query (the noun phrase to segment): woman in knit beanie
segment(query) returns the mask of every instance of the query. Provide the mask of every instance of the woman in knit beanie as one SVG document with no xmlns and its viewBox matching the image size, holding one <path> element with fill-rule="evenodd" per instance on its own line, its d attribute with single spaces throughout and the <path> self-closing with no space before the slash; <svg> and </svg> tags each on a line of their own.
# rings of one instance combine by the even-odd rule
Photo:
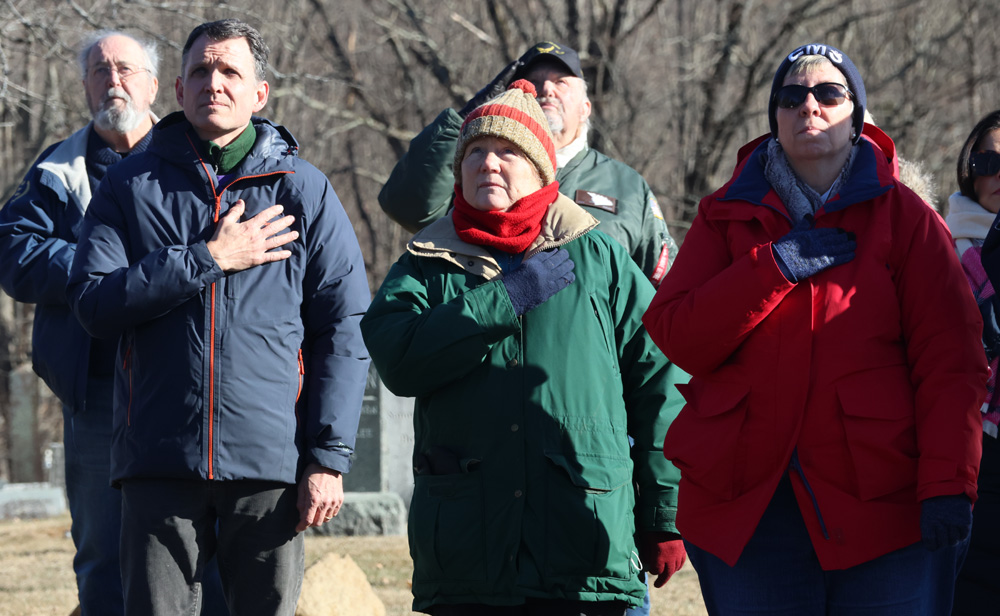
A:
<svg viewBox="0 0 1000 616">
<path fill-rule="evenodd" d="M 542 110 L 535 100 L 535 86 L 524 80 L 517 80 L 505 93 L 472 111 L 464 121 L 459 135 L 454 162 L 456 182 L 453 218 L 457 234 L 463 239 L 501 253 L 518 255 L 524 252 L 540 232 L 542 220 L 550 204 L 555 201 L 558 194 L 558 184 L 555 180 L 556 158 L 552 136 Z"/>
<path fill-rule="evenodd" d="M 678 524 L 711 615 L 791 614 L 942 615 L 950 612 L 955 578 L 967 547 L 978 470 L 987 369 L 981 341 L 982 321 L 941 218 L 895 177 L 891 163 L 895 147 L 883 132 L 874 140 L 864 120 L 866 91 L 858 69 L 844 52 L 826 44 L 808 44 L 791 51 L 778 65 L 767 106 L 771 132 L 743 147 L 731 181 L 703 200 L 677 258 L 643 319 L 648 331 L 667 356 L 694 375 L 684 393 L 687 403 L 666 437 L 664 451 L 681 471 Z"/>
<path fill-rule="evenodd" d="M 987 397 L 982 407 L 982 454 L 980 472 L 978 476 L 978 499 L 973 514 L 973 524 L 968 554 L 958 579 L 952 615 L 957 616 L 970 616 L 994 612 L 1000 604 L 1000 450 L 997 427 L 1000 422 L 1000 390 L 997 386 L 997 375 L 1000 370 L 1000 329 L 998 325 L 997 298 L 993 281 L 1000 281 L 1000 264 L 983 254 L 990 254 L 984 245 L 1000 209 L 1000 109 L 982 118 L 973 129 L 960 150 L 957 163 L 958 190 L 949 197 L 946 221 L 951 231 L 964 270 L 983 317 L 983 346 L 991 369 L 986 389 Z"/>
<path fill-rule="evenodd" d="M 368 348 L 384 384 L 397 395 L 415 397 L 414 489 L 408 526 L 413 568 L 414 609 L 441 616 L 556 614 L 616 615 L 641 603 L 646 592 L 643 570 L 655 572 L 661 585 L 684 561 L 683 547 L 673 523 L 676 500 L 676 472 L 662 455 L 662 439 L 680 403 L 675 383 L 687 380 L 654 346 L 641 324 L 641 315 L 655 290 L 622 247 L 595 228 L 598 221 L 557 190 L 555 148 L 531 83 L 519 80 L 498 97 L 470 112 L 462 127 L 455 155 L 455 206 L 451 214 L 418 232 L 384 281 L 361 324 Z"/>
</svg>

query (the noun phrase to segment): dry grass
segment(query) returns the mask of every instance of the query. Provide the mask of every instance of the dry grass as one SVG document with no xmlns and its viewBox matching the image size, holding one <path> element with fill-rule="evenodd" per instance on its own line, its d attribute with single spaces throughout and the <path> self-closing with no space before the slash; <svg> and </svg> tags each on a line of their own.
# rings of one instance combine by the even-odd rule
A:
<svg viewBox="0 0 1000 616">
<path fill-rule="evenodd" d="M 70 522 L 68 515 L 45 520 L 11 521 L 0 523 L 0 616 L 67 616 L 77 604 L 72 566 L 73 546 L 68 534 Z M 330 552 L 349 555 L 365 573 L 375 592 L 386 606 L 388 616 L 410 616 L 411 597 L 409 584 L 412 568 L 405 537 L 310 537 L 306 541 L 306 566 Z M 706 613 L 699 593 L 696 574 L 688 563 L 663 589 L 653 589 L 653 616 L 702 616 Z"/>
</svg>

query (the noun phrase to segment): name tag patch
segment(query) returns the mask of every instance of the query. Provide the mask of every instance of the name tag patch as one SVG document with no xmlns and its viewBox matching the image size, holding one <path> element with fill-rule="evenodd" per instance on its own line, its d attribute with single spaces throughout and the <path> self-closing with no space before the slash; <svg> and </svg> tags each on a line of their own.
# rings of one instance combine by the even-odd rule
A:
<svg viewBox="0 0 1000 616">
<path fill-rule="evenodd" d="M 580 205 L 604 210 L 613 214 L 617 214 L 617 199 L 608 196 L 593 192 L 584 190 L 576 190 L 575 202 Z"/>
</svg>

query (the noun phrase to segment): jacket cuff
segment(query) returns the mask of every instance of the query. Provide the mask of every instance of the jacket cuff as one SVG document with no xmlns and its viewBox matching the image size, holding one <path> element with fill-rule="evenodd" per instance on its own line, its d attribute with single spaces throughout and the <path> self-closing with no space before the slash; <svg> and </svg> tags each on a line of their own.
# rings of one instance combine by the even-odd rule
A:
<svg viewBox="0 0 1000 616">
<path fill-rule="evenodd" d="M 215 279 L 222 278 L 225 274 L 221 269 L 210 252 L 207 247 L 207 242 L 202 241 L 190 246 L 190 250 L 192 255 L 205 274 L 213 273 L 216 274 Z"/>
<path fill-rule="evenodd" d="M 303 467 L 309 463 L 314 462 L 328 469 L 341 472 L 342 474 L 346 474 L 350 471 L 353 461 L 353 450 L 341 449 L 333 451 L 314 447 L 309 450 L 306 456 L 306 463 Z"/>
<path fill-rule="evenodd" d="M 929 458 L 922 457 L 918 464 L 918 480 L 917 499 L 921 501 L 937 496 L 964 494 L 969 497 L 971 502 L 975 503 L 977 496 L 975 469 L 967 468 L 963 469 L 953 460 Z"/>
<path fill-rule="evenodd" d="M 636 515 L 636 531 L 658 531 L 674 533 L 678 533 L 675 523 L 676 515 L 676 508 L 672 506 L 661 505 L 650 507 L 637 506 Z"/>
</svg>

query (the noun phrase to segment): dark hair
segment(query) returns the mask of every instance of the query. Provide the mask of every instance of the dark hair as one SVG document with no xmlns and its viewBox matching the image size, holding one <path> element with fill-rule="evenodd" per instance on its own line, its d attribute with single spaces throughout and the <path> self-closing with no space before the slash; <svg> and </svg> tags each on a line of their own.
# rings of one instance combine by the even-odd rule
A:
<svg viewBox="0 0 1000 616">
<path fill-rule="evenodd" d="M 224 19 L 199 25 L 191 32 L 183 48 L 182 55 L 182 71 L 186 64 L 189 52 L 194 43 L 203 35 L 214 41 L 222 41 L 239 38 L 246 40 L 254 59 L 255 69 L 255 75 L 258 82 L 265 80 L 269 49 L 258 30 L 243 21 L 235 19 Z"/>
<path fill-rule="evenodd" d="M 987 115 L 978 122 L 966 140 L 960 151 L 957 166 L 957 178 L 960 191 L 962 195 L 972 199 L 978 203 L 978 198 L 974 189 L 975 176 L 971 173 L 970 155 L 978 149 L 983 139 L 990 133 L 1000 128 L 1000 110 L 996 110 Z"/>
</svg>

